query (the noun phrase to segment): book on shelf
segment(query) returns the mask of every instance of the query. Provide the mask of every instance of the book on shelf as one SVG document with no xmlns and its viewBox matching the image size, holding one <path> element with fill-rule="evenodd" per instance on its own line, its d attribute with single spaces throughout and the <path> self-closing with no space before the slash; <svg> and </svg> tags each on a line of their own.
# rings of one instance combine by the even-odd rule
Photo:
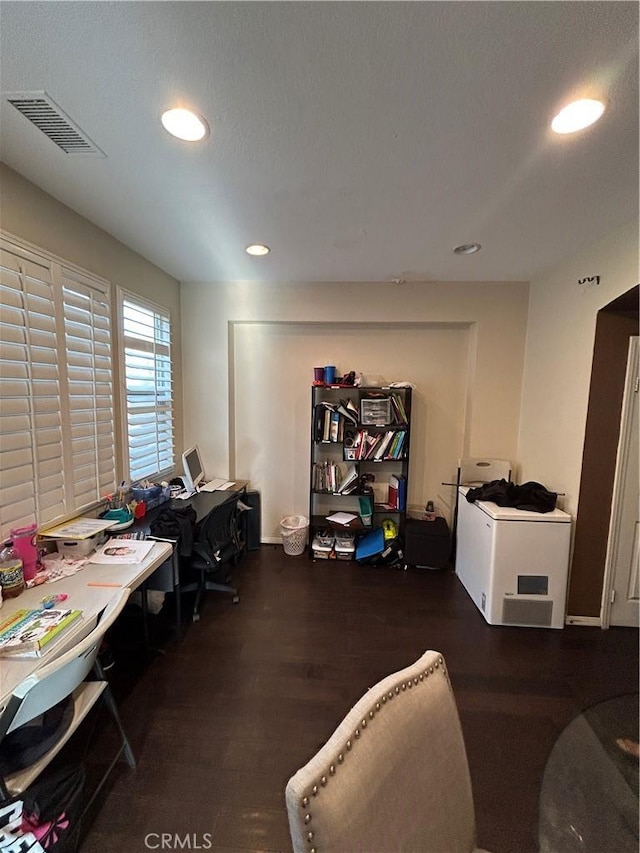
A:
<svg viewBox="0 0 640 853">
<path fill-rule="evenodd" d="M 400 512 L 406 510 L 406 478 L 401 474 L 391 474 L 389 477 L 388 498 L 387 503 L 390 508 Z"/>
<path fill-rule="evenodd" d="M 346 526 L 352 524 L 358 520 L 358 516 L 356 514 L 347 512 L 336 512 L 326 516 L 326 520 L 334 524 Z"/>
<path fill-rule="evenodd" d="M 351 463 L 351 464 L 340 463 L 340 481 L 338 484 L 337 492 L 344 494 L 348 494 L 357 487 L 359 476 L 358 471 L 355 465 Z"/>
<path fill-rule="evenodd" d="M 406 477 L 402 474 L 399 478 L 399 510 L 403 512 L 406 511 L 407 503 L 407 484 Z"/>
<path fill-rule="evenodd" d="M 359 413 L 352 400 L 341 400 L 337 405 L 337 412 L 352 423 L 353 425 L 357 425 Z"/>
<path fill-rule="evenodd" d="M 330 441 L 335 443 L 339 441 L 341 417 L 338 411 L 332 411 L 330 418 Z"/>
<path fill-rule="evenodd" d="M 388 449 L 392 440 L 397 433 L 393 430 L 388 430 L 383 436 L 375 450 L 374 459 L 381 460 L 389 455 Z"/>
<path fill-rule="evenodd" d="M 365 529 L 360 515 L 353 512 L 338 511 L 324 517 L 330 530 L 348 530 L 357 531 Z"/>
<path fill-rule="evenodd" d="M 154 546 L 154 541 L 149 539 L 143 540 L 110 540 L 105 543 L 100 550 L 89 557 L 92 564 L 134 564 L 142 562 L 148 555 Z"/>
<path fill-rule="evenodd" d="M 318 442 L 323 440 L 324 424 L 324 415 L 325 409 L 319 404 L 314 407 L 314 422 L 313 431 L 314 441 Z"/>
<path fill-rule="evenodd" d="M 406 410 L 401 395 L 392 392 L 391 397 L 391 401 L 395 420 L 399 424 L 407 425 L 408 421 Z"/>
<path fill-rule="evenodd" d="M 330 442 L 331 424 L 331 420 L 332 412 L 329 408 L 324 408 L 323 419 L 323 425 L 322 442 Z"/>
<path fill-rule="evenodd" d="M 404 441 L 405 432 L 398 430 L 396 432 L 388 450 L 388 457 L 390 458 L 397 459 L 402 452 L 402 448 Z"/>
<path fill-rule="evenodd" d="M 39 657 L 49 650 L 71 624 L 82 617 L 82 611 L 75 609 L 58 609 L 42 607 L 38 609 L 24 609 L 16 611 L 12 616 L 0 623 L 0 656 L 25 657 Z"/>
</svg>

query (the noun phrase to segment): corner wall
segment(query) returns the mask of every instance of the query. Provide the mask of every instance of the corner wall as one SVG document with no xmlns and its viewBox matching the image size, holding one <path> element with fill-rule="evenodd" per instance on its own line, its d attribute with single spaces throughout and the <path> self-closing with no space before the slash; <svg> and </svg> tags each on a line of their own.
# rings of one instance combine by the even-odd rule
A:
<svg viewBox="0 0 640 853">
<path fill-rule="evenodd" d="M 171 313 L 174 336 L 175 369 L 174 384 L 176 407 L 176 454 L 182 447 L 182 393 L 181 328 L 179 283 L 161 270 L 101 229 L 43 191 L 4 164 L 0 162 L 0 228 L 110 281 L 114 290 L 117 285 L 166 307 Z M 120 364 L 114 359 L 114 379 L 117 388 L 120 380 Z M 120 423 L 119 395 L 115 394 L 116 424 Z M 122 458 L 123 446 L 117 448 L 119 465 Z M 118 330 L 114 325 L 114 339 L 117 343 Z"/>
<path fill-rule="evenodd" d="M 522 410 L 518 449 L 522 479 L 539 481 L 552 490 L 566 493 L 560 505 L 576 519 L 579 508 L 581 476 L 597 317 L 598 311 L 638 283 L 638 222 L 632 222 L 625 228 L 575 254 L 562 264 L 531 283 L 522 396 Z M 573 565 L 570 587 L 583 588 L 586 579 L 572 573 L 581 571 Z M 595 580 L 591 578 L 587 585 L 592 591 L 595 583 L 601 590 L 604 568 L 602 564 Z M 600 275 L 600 284 L 578 284 L 579 280 Z M 593 617 L 593 606 L 589 611 L 570 615 Z"/>
<path fill-rule="evenodd" d="M 235 471 L 235 412 L 241 411 L 258 437 L 261 453 L 274 458 L 274 467 L 284 452 L 293 458 L 286 461 L 308 481 L 308 427 L 299 450 L 284 446 L 270 411 L 261 403 L 268 395 L 263 394 L 238 402 L 242 389 L 234 386 L 234 329 L 241 324 L 277 324 L 291 327 L 307 324 L 327 328 L 336 327 L 336 347 L 341 334 L 339 369 L 381 373 L 380 362 L 374 367 L 363 354 L 374 349 L 374 336 L 363 344 L 361 334 L 375 335 L 374 325 L 395 329 L 424 327 L 420 334 L 439 333 L 451 326 L 468 329 L 468 360 L 464 411 L 452 429 L 462 436 L 457 452 L 441 462 L 453 476 L 459 455 L 516 458 L 528 292 L 527 282 L 483 283 L 410 283 L 399 285 L 380 283 L 318 283 L 310 284 L 237 282 L 218 284 L 195 283 L 182 285 L 185 442 L 199 444 L 207 471 L 213 476 L 251 477 L 251 471 Z M 305 379 L 295 380 L 303 396 L 306 413 L 313 365 L 334 363 L 330 330 L 325 346 L 313 355 L 307 351 L 308 365 L 297 365 Z M 287 366 L 294 363 L 298 351 L 291 346 L 271 389 L 271 396 L 287 411 Z M 301 499 L 289 482 L 279 498 L 283 506 L 263 507 L 263 515 L 273 518 L 290 514 Z M 425 469 L 424 449 L 411 444 L 412 468 Z M 421 496 L 422 483 L 411 482 L 416 500 Z M 402 372 L 397 362 L 389 379 L 396 379 Z M 341 335 L 347 326 L 356 330 L 351 337 Z M 418 387 L 416 394 L 429 394 L 429 388 Z"/>
</svg>

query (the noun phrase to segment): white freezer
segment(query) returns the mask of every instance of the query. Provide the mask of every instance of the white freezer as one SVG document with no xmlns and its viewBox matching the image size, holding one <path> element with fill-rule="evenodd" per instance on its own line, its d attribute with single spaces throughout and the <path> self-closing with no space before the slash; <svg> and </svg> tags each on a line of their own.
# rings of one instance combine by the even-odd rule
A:
<svg viewBox="0 0 640 853">
<path fill-rule="evenodd" d="M 456 552 L 456 573 L 488 624 L 560 628 L 564 627 L 571 527 L 571 516 L 558 508 L 546 514 L 499 506 L 489 501 L 468 502 L 465 497 L 469 487 L 459 487 Z"/>
</svg>

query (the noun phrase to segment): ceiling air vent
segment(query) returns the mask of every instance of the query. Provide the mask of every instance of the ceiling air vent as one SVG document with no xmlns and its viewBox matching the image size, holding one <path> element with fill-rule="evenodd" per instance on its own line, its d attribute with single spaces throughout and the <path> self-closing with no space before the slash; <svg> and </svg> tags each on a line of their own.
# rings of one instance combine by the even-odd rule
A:
<svg viewBox="0 0 640 853">
<path fill-rule="evenodd" d="M 10 103 L 52 141 L 67 154 L 103 157 L 107 156 L 98 147 L 64 112 L 46 92 L 32 92 L 10 93 L 5 95 L 6 100 Z"/>
</svg>

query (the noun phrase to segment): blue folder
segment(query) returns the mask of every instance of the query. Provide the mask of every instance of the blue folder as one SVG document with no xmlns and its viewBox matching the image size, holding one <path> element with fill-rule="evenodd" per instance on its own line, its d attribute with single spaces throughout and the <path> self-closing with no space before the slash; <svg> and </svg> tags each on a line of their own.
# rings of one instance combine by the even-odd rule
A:
<svg viewBox="0 0 640 853">
<path fill-rule="evenodd" d="M 356 560 L 367 559 L 382 553 L 384 549 L 384 536 L 382 528 L 376 528 L 360 537 L 356 545 L 356 551 L 355 556 Z"/>
</svg>

